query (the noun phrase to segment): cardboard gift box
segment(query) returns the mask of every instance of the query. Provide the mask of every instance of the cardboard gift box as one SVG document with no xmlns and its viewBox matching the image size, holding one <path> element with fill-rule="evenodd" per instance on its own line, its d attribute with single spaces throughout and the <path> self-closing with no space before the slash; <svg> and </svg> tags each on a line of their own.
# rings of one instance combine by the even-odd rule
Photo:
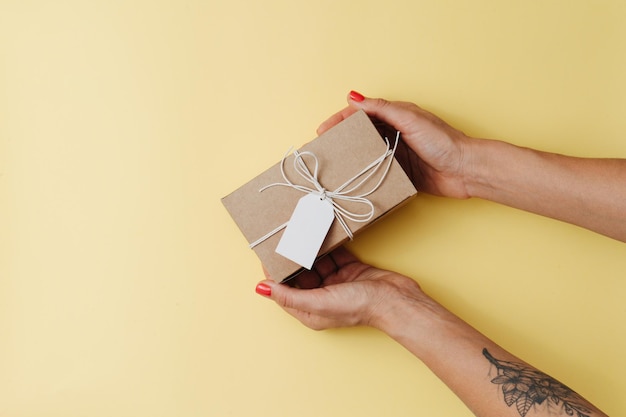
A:
<svg viewBox="0 0 626 417">
<path fill-rule="evenodd" d="M 317 255 L 322 256 L 350 239 L 349 233 L 355 234 L 406 202 L 418 192 L 392 154 L 369 178 L 364 174 L 356 178 L 359 173 L 387 152 L 388 146 L 364 111 L 359 111 L 335 126 L 222 199 L 224 205 L 249 243 L 255 242 L 253 249 L 273 279 L 278 282 L 285 282 L 304 269 L 301 265 L 277 253 L 276 249 L 284 232 L 280 227 L 288 223 L 297 204 L 306 192 L 284 184 L 288 181 L 299 186 L 314 188 L 294 167 L 294 159 L 299 151 L 308 171 L 312 176 L 316 171 L 316 181 L 326 190 L 335 190 L 354 177 L 353 185 L 367 179 L 350 193 L 357 196 L 376 189 L 366 197 L 373 208 L 373 214 L 368 221 L 362 222 L 343 217 L 347 231 L 338 218 L 333 221 Z M 348 201 L 332 199 L 345 210 L 356 213 L 361 213 L 368 210 L 367 204 L 347 198 Z M 388 138 L 393 148 L 395 138 Z M 317 158 L 317 167 L 311 154 Z"/>
</svg>

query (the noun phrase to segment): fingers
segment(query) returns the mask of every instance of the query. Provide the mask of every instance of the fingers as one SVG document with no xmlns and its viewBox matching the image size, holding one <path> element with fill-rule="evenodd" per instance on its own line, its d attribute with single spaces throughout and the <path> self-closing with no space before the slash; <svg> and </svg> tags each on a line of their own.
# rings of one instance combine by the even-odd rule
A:
<svg viewBox="0 0 626 417">
<path fill-rule="evenodd" d="M 356 280 L 366 266 L 358 261 L 356 257 L 345 248 L 341 247 L 318 260 L 311 271 L 305 271 L 292 280 L 291 286 L 277 283 L 271 280 L 266 270 L 264 269 L 266 280 L 259 283 L 256 288 L 257 293 L 276 302 L 279 306 L 310 328 L 317 330 L 332 327 L 352 326 L 359 323 L 359 313 L 361 304 L 357 300 L 364 301 L 361 286 L 342 287 L 340 291 L 335 285 Z"/>
<path fill-rule="evenodd" d="M 288 284 L 296 288 L 305 289 L 309 289 L 321 287 L 326 283 L 331 282 L 336 283 L 345 278 L 344 276 L 340 277 L 335 277 L 336 273 L 345 266 L 351 263 L 359 261 L 353 254 L 342 246 L 317 260 L 310 271 L 304 271 L 292 279 Z"/>
<path fill-rule="evenodd" d="M 351 107 L 347 107 L 331 116 L 319 126 L 317 130 L 317 134 L 320 135 L 350 116 L 355 113 L 358 109 Z"/>
<path fill-rule="evenodd" d="M 353 91 L 348 96 L 348 102 L 352 108 L 364 110 L 369 116 L 374 117 L 390 125 L 404 133 L 406 133 L 411 124 L 415 121 L 416 115 L 423 113 L 423 110 L 413 103 L 403 102 L 393 102 L 380 98 L 369 98 Z"/>
<path fill-rule="evenodd" d="M 341 110 L 330 117 L 319 126 L 317 130 L 318 136 L 339 123 L 359 110 L 363 110 L 370 116 L 378 119 L 384 122 L 405 134 L 407 133 L 412 123 L 414 123 L 416 117 L 423 117 L 427 113 L 415 104 L 407 102 L 393 102 L 380 98 L 372 98 L 366 97 L 355 91 L 352 91 L 348 94 L 347 99 L 349 106 Z"/>
<path fill-rule="evenodd" d="M 332 258 L 334 262 L 337 266 L 337 269 L 340 269 L 351 263 L 358 262 L 358 258 L 347 249 L 342 246 L 333 251 L 329 254 Z"/>
<path fill-rule="evenodd" d="M 321 286 L 323 279 L 317 271 L 314 269 L 310 271 L 304 271 L 292 279 L 287 282 L 288 285 L 294 287 L 294 288 L 307 289 L 319 288 Z"/>
<path fill-rule="evenodd" d="M 344 247 L 342 246 L 331 252 L 317 261 L 314 266 L 315 271 L 324 279 L 335 273 L 350 263 L 356 262 L 359 260 L 355 256 Z"/>
</svg>

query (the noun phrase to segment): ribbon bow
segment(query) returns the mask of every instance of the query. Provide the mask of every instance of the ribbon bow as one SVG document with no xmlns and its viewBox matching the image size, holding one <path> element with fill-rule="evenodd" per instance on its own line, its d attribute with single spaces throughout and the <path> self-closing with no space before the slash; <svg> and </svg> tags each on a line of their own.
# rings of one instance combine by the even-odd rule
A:
<svg viewBox="0 0 626 417">
<path fill-rule="evenodd" d="M 373 193 L 379 188 L 386 176 L 391 166 L 398 142 L 400 133 L 396 135 L 394 146 L 390 146 L 389 140 L 385 138 L 387 147 L 384 153 L 358 173 L 333 191 L 326 190 L 319 182 L 318 175 L 319 161 L 315 154 L 308 151 L 302 152 L 294 151 L 294 169 L 301 177 L 314 187 L 296 184 L 289 180 L 284 169 L 284 163 L 291 149 L 285 154 L 281 161 L 280 168 L 285 183 L 273 183 L 260 188 L 259 193 L 273 186 L 286 186 L 305 193 L 319 195 L 321 199 L 327 199 L 332 205 L 335 217 L 351 240 L 354 236 L 347 224 L 346 219 L 361 223 L 370 221 L 376 212 L 373 203 L 366 197 Z M 366 192 L 355 195 L 350 195 L 375 175 L 388 158 L 388 161 L 382 174 L 375 186 Z M 362 204 L 368 207 L 367 212 L 361 213 L 349 211 L 340 204 L 341 201 L 348 201 Z M 286 227 L 289 222 L 286 222 L 249 245 L 253 248 Z M 309 169 L 304 160 L 305 155 L 314 159 L 313 174 Z"/>
</svg>

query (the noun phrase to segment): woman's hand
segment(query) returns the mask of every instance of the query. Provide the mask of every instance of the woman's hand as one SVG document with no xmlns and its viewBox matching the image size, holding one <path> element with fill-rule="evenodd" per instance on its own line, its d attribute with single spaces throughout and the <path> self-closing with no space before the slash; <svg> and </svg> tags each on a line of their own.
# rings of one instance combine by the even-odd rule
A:
<svg viewBox="0 0 626 417">
<path fill-rule="evenodd" d="M 327 119 L 318 129 L 319 135 L 360 109 L 364 110 L 368 115 L 381 121 L 399 131 L 404 142 L 410 150 L 406 153 L 400 152 L 396 155 L 403 167 L 408 167 L 409 175 L 418 190 L 437 195 L 459 198 L 466 198 L 470 197 L 466 184 L 468 165 L 471 139 L 462 132 L 453 128 L 436 116 L 411 103 L 405 102 L 391 102 L 380 98 L 376 99 L 367 98 L 355 92 L 351 92 L 348 97 L 349 106 Z"/>
<path fill-rule="evenodd" d="M 424 294 L 415 281 L 400 274 L 375 268 L 359 261 L 343 247 L 318 260 L 312 271 L 306 271 L 296 278 L 294 284 L 311 289 L 299 289 L 267 280 L 257 284 L 257 293 L 270 298 L 308 327 L 317 330 L 338 327 L 368 325 L 382 330 L 420 359 L 467 404 L 476 415 L 487 417 L 525 415 L 520 411 L 532 406 L 536 416 L 548 416 L 554 413 L 554 407 L 563 411 L 578 410 L 580 416 L 606 416 L 564 385 L 515 357 Z M 510 393 L 517 390 L 517 407 L 511 407 Z M 503 384 L 504 396 L 494 395 L 499 391 L 494 384 Z M 521 373 L 533 376 L 519 383 Z M 495 364 L 499 376 L 495 380 L 492 372 Z M 537 392 L 545 392 L 543 398 Z"/>
<path fill-rule="evenodd" d="M 502 141 L 471 138 L 450 126 L 436 116 L 411 103 L 367 98 L 353 91 L 348 96 L 349 106 L 331 117 L 318 128 L 318 133 L 322 133 L 360 109 L 364 110 L 368 115 L 401 132 L 403 141 L 396 153 L 396 158 L 408 174 L 418 190 L 437 195 L 460 198 L 477 197 L 581 226 L 616 239 L 626 242 L 626 159 L 576 158 L 519 147 Z"/>
<path fill-rule="evenodd" d="M 317 261 L 312 270 L 303 272 L 292 281 L 290 286 L 278 284 L 270 280 L 263 281 L 257 285 L 257 292 L 272 299 L 281 307 L 308 327 L 317 330 L 330 328 L 363 325 L 371 326 L 387 332 L 391 330 L 389 326 L 400 307 L 399 303 L 418 303 L 422 301 L 430 300 L 422 291 L 415 281 L 407 277 L 393 272 L 382 270 L 360 262 L 353 254 L 341 247 Z"/>
</svg>

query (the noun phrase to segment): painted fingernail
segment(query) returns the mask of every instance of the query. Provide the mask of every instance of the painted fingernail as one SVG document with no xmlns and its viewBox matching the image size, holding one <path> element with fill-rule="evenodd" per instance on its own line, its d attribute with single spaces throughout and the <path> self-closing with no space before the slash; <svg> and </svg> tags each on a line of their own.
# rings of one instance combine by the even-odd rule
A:
<svg viewBox="0 0 626 417">
<path fill-rule="evenodd" d="M 272 291 L 270 286 L 264 283 L 259 283 L 256 287 L 256 293 L 263 296 L 267 296 L 267 297 L 271 296 Z"/>
<path fill-rule="evenodd" d="M 353 90 L 349 92 L 349 95 L 350 99 L 357 102 L 362 102 L 365 98 L 363 95 Z"/>
</svg>

